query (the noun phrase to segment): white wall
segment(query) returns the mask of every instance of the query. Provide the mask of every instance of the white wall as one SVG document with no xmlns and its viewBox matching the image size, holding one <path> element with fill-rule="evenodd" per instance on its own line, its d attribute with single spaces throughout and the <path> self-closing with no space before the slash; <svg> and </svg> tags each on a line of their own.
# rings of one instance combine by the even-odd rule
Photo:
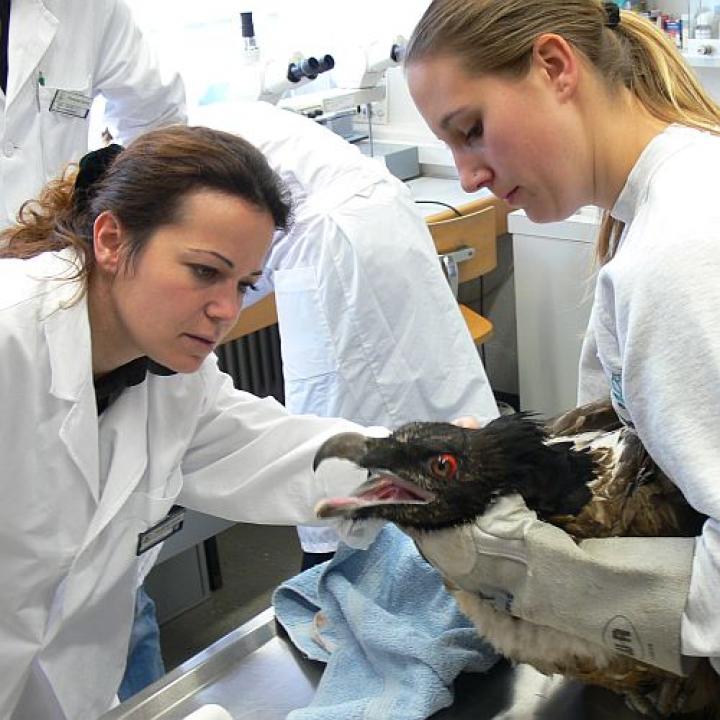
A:
<svg viewBox="0 0 720 720">
<path fill-rule="evenodd" d="M 295 52 L 311 55 L 332 54 L 340 66 L 352 51 L 376 41 L 387 39 L 390 44 L 397 35 L 408 37 L 430 0 L 404 0 L 394 3 L 383 0 L 367 0 L 361 5 L 345 2 L 325 3 L 320 11 L 314 12 L 296 0 L 208 0 L 202 3 L 186 0 L 127 0 L 138 21 L 150 38 L 165 68 L 176 68 L 183 74 L 191 104 L 197 102 L 214 83 L 219 87 L 238 78 L 242 71 L 239 50 L 242 44 L 239 15 L 240 11 L 252 11 L 257 41 L 265 56 L 283 58 Z M 453 167 L 449 153 L 431 134 L 410 99 L 401 68 L 388 71 L 388 124 L 375 129 L 377 139 L 412 141 L 421 147 L 421 162 Z M 332 73 L 327 73 L 306 88 L 311 89 L 332 86 Z"/>
<path fill-rule="evenodd" d="M 458 176 L 454 168 L 451 154 L 445 145 L 436 139 L 417 110 L 410 96 L 402 67 L 387 70 L 386 78 L 388 97 L 388 125 L 375 127 L 375 137 L 382 140 L 410 142 L 418 146 L 420 163 L 424 166 L 434 168 L 433 174 Z"/>
<path fill-rule="evenodd" d="M 215 83 L 219 86 L 237 79 L 241 72 L 239 51 L 241 44 L 239 12 L 253 11 L 257 41 L 267 57 L 285 57 L 296 51 L 309 55 L 334 54 L 339 66 L 351 50 L 380 39 L 391 39 L 400 34 L 408 37 L 430 0 L 404 0 L 395 3 L 384 0 L 367 0 L 361 5 L 344 2 L 325 3 L 321 12 L 314 12 L 296 0 L 206 0 L 202 4 L 191 0 L 128 0 L 140 23 L 149 35 L 165 66 L 179 69 L 185 79 L 190 103 L 195 103 Z M 443 174 L 454 174 L 450 153 L 433 136 L 416 110 L 408 93 L 402 69 L 394 68 L 387 72 L 388 100 L 388 123 L 375 126 L 375 138 L 382 140 L 411 142 L 419 146 L 421 163 Z M 717 0 L 665 0 L 651 4 L 677 14 L 696 11 L 702 4 L 712 6 Z M 698 76 L 714 97 L 720 101 L 720 69 L 698 69 Z M 321 77 L 306 89 L 332 86 L 332 73 Z"/>
<path fill-rule="evenodd" d="M 709 94 L 711 95 L 716 102 L 720 103 L 720 68 L 695 68 L 695 71 L 700 81 Z"/>
<path fill-rule="evenodd" d="M 325 3 L 320 11 L 314 11 L 296 0 L 208 0 L 200 4 L 190 0 L 127 0 L 140 24 L 151 37 L 163 59 L 174 63 L 184 75 L 194 80 L 204 74 L 206 81 L 231 75 L 239 57 L 241 39 L 239 15 L 241 11 L 252 11 L 257 41 L 267 57 L 285 57 L 296 51 L 315 55 L 327 53 L 341 55 L 346 50 L 357 45 L 366 45 L 375 39 L 393 38 L 399 34 L 409 35 L 426 5 L 428 0 L 404 0 L 400 3 L 389 3 L 385 0 L 368 0 L 360 6 L 345 2 Z"/>
</svg>

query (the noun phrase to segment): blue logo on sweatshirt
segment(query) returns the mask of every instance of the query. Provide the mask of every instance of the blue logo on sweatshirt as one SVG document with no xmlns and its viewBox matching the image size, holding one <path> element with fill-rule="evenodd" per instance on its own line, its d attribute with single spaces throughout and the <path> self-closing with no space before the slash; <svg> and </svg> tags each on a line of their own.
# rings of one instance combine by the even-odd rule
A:
<svg viewBox="0 0 720 720">
<path fill-rule="evenodd" d="M 634 427 L 629 413 L 625 404 L 622 387 L 622 377 L 621 373 L 613 373 L 611 376 L 611 398 L 613 406 L 618 416 L 623 423 L 630 427 Z"/>
</svg>

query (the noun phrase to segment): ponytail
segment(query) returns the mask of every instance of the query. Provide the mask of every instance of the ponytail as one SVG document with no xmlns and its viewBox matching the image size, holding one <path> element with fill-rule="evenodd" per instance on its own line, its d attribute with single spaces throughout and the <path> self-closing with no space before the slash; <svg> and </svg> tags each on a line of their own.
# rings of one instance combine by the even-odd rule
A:
<svg viewBox="0 0 720 720">
<path fill-rule="evenodd" d="M 652 23 L 632 12 L 622 12 L 621 21 L 615 30 L 619 42 L 625 45 L 628 62 L 624 83 L 649 113 L 657 119 L 670 124 L 676 123 L 720 135 L 720 108 L 706 92 L 669 39 Z M 624 222 L 615 219 L 605 211 L 598 238 L 596 248 L 596 258 L 601 265 L 613 257 L 624 228 Z"/>
<path fill-rule="evenodd" d="M 86 238 L 82 237 L 74 228 L 74 190 L 77 173 L 77 164 L 67 166 L 61 177 L 48 183 L 43 189 L 39 198 L 24 202 L 18 213 L 16 224 L 5 229 L 0 234 L 0 258 L 13 258 L 28 259 L 44 252 L 60 250 L 67 247 L 74 247 L 82 260 L 82 268 L 88 263 L 91 250 Z"/>
</svg>

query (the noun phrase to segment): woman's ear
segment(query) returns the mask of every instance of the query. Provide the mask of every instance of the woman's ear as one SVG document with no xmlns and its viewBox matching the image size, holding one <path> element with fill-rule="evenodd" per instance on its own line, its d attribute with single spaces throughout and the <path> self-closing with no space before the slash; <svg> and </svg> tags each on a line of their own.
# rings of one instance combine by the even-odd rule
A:
<svg viewBox="0 0 720 720">
<path fill-rule="evenodd" d="M 544 75 L 561 100 L 567 99 L 573 95 L 577 86 L 579 70 L 579 59 L 576 51 L 562 36 L 551 33 L 539 35 L 533 46 L 533 63 Z"/>
<path fill-rule="evenodd" d="M 100 269 L 113 275 L 117 273 L 122 264 L 124 249 L 123 229 L 115 215 L 109 211 L 102 211 L 93 223 L 93 246 L 96 265 Z"/>
</svg>

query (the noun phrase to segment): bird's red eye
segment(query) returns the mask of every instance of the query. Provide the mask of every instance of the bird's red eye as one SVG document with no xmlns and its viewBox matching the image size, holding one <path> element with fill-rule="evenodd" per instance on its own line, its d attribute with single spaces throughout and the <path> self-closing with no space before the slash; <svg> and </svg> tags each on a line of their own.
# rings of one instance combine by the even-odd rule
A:
<svg viewBox="0 0 720 720">
<path fill-rule="evenodd" d="M 452 454 L 444 453 L 432 458 L 429 463 L 429 468 L 433 475 L 439 479 L 448 480 L 454 477 L 457 471 L 457 460 Z"/>
</svg>

